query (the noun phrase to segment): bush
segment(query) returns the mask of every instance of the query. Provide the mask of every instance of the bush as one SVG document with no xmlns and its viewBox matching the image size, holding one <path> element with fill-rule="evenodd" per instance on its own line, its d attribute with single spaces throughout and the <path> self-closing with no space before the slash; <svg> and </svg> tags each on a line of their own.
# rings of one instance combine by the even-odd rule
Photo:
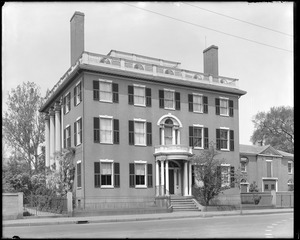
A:
<svg viewBox="0 0 300 240">
<path fill-rule="evenodd" d="M 34 215 L 28 212 L 28 211 L 24 211 L 23 214 L 23 216 L 31 216 Z"/>
</svg>

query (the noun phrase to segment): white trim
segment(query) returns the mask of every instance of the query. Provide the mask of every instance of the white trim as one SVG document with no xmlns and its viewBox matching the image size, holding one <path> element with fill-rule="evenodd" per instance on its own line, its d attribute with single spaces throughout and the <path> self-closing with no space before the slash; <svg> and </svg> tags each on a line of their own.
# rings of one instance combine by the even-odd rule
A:
<svg viewBox="0 0 300 240">
<path fill-rule="evenodd" d="M 175 93 L 175 90 L 173 89 L 169 89 L 165 88 L 162 90 L 166 91 L 170 91 Z"/>
<path fill-rule="evenodd" d="M 75 84 L 75 88 L 76 87 L 80 84 L 82 79 L 81 79 Z"/>
<path fill-rule="evenodd" d="M 288 161 L 288 167 L 287 165 L 288 169 L 288 174 L 293 174 L 293 161 Z M 291 164 L 291 171 L 289 171 L 289 164 Z"/>
<path fill-rule="evenodd" d="M 226 97 L 219 96 L 219 99 L 228 100 L 230 99 L 227 97 Z"/>
<path fill-rule="evenodd" d="M 82 160 L 77 160 L 76 164 L 78 164 L 82 162 Z"/>
<path fill-rule="evenodd" d="M 114 135 L 113 130 L 114 132 L 113 125 L 113 117 L 111 116 L 99 116 L 99 125 L 100 139 L 99 139 L 101 144 L 113 144 L 113 139 Z M 111 124 L 111 141 L 109 142 L 101 142 L 101 119 L 109 119 L 111 123 L 110 126 Z"/>
<path fill-rule="evenodd" d="M 115 160 L 105 159 L 101 159 L 98 161 L 105 163 L 113 163 L 114 161 Z"/>
<path fill-rule="evenodd" d="M 147 146 L 147 127 L 146 120 L 144 119 L 138 119 L 140 120 L 134 119 L 134 145 L 137 146 Z M 146 143 L 142 144 L 136 143 L 135 138 L 136 134 L 136 130 L 135 123 L 143 123 L 144 125 L 144 142 Z"/>
<path fill-rule="evenodd" d="M 147 164 L 147 161 L 141 160 L 134 160 L 134 163 L 141 164 Z"/>
<path fill-rule="evenodd" d="M 147 161 L 139 160 L 135 160 L 134 162 L 135 166 L 137 164 L 143 164 L 144 166 L 144 172 L 145 170 L 144 179 L 145 177 L 144 181 L 144 185 L 137 185 L 135 181 L 135 188 L 147 188 L 147 183 L 148 185 L 147 180 L 148 176 L 147 169 Z M 134 172 L 134 176 L 136 176 L 136 172 Z M 136 171 L 136 168 L 133 170 Z"/>
<path fill-rule="evenodd" d="M 100 118 L 113 119 L 113 116 L 103 115 L 99 115 L 99 119 Z"/>
<path fill-rule="evenodd" d="M 101 82 L 112 83 L 113 81 L 112 80 L 108 80 L 102 79 L 99 78 L 100 83 Z M 99 88 L 100 90 L 100 87 Z"/>
<path fill-rule="evenodd" d="M 66 125 L 64 129 L 65 129 L 71 126 L 70 125 L 69 123 L 68 125 Z"/>
<path fill-rule="evenodd" d="M 169 118 L 173 118 L 178 122 L 180 129 L 182 126 L 182 124 L 178 117 L 175 117 L 177 116 L 170 114 L 172 113 L 167 113 L 169 114 L 166 114 L 159 118 L 158 122 L 157 120 L 157 125 L 159 126 L 163 123 L 160 123 L 164 120 L 162 119 Z"/>
<path fill-rule="evenodd" d="M 228 166 L 226 167 L 231 166 L 230 164 L 226 163 L 221 163 L 221 166 Z"/>
<path fill-rule="evenodd" d="M 133 121 L 138 122 L 146 122 L 146 119 L 136 118 L 134 118 Z"/>
<path fill-rule="evenodd" d="M 77 118 L 75 122 L 76 122 L 82 118 L 81 116 Z"/>
<path fill-rule="evenodd" d="M 219 127 L 219 129 L 230 130 L 230 128 L 226 127 Z"/>
<path fill-rule="evenodd" d="M 105 188 L 110 189 L 114 188 L 114 160 L 104 159 L 100 159 L 100 179 L 101 177 L 101 163 L 110 163 L 111 165 L 111 172 L 112 170 L 111 177 L 111 185 L 102 185 L 102 181 L 100 181 L 100 188 L 104 188 L 105 190 Z"/>
<path fill-rule="evenodd" d="M 70 92 L 71 91 L 67 92 L 64 96 L 65 98 Z M 71 100 L 70 99 L 70 101 L 71 101 Z"/>
<path fill-rule="evenodd" d="M 228 131 L 227 132 L 227 148 L 221 148 L 220 146 L 220 150 L 225 151 L 230 151 L 230 129 L 226 127 L 220 127 L 219 129 Z M 221 132 L 220 134 L 220 142 L 221 140 Z"/>
<path fill-rule="evenodd" d="M 192 93 L 192 95 L 203 96 L 202 92 L 201 94 L 199 93 L 198 93 Z"/>
<path fill-rule="evenodd" d="M 132 85 L 135 87 L 139 87 L 146 88 L 146 85 L 134 84 Z"/>
</svg>

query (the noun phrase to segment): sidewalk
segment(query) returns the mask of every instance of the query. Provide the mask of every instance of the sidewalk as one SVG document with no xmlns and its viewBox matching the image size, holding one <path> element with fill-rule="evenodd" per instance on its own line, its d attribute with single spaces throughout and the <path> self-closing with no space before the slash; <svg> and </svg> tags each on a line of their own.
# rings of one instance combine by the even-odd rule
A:
<svg viewBox="0 0 300 240">
<path fill-rule="evenodd" d="M 137 221 L 158 220 L 170 219 L 187 218 L 206 217 L 227 216 L 240 215 L 240 209 L 235 211 L 213 211 L 209 212 L 193 211 L 187 211 L 167 213 L 142 214 L 128 215 L 95 216 L 75 217 L 66 217 L 28 218 L 13 220 L 6 220 L 2 221 L 3 227 L 29 226 L 53 225 L 68 224 L 98 223 L 117 222 Z M 270 209 L 248 210 L 242 210 L 243 215 L 269 214 L 284 213 L 293 213 L 295 209 L 291 208 L 285 208 L 281 209 Z"/>
</svg>

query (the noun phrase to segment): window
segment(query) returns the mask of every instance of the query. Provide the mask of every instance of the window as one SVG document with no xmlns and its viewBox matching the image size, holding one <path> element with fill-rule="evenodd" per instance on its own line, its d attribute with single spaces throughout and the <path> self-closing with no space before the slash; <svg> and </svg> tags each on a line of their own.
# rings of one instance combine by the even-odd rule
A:
<svg viewBox="0 0 300 240">
<path fill-rule="evenodd" d="M 99 100 L 105 102 L 111 102 L 118 103 L 119 101 L 118 84 L 116 83 L 112 83 L 112 81 L 104 80 L 94 80 L 93 83 L 93 99 L 99 101 Z"/>
<path fill-rule="evenodd" d="M 108 102 L 112 102 L 112 83 L 113 82 L 109 81 L 100 80 L 100 84 L 99 97 L 100 99 L 98 100 Z"/>
<path fill-rule="evenodd" d="M 247 172 L 246 166 L 246 162 L 241 162 L 241 172 Z"/>
<path fill-rule="evenodd" d="M 74 145 L 76 146 L 81 144 L 82 142 L 82 118 L 78 118 L 76 122 L 74 122 Z"/>
<path fill-rule="evenodd" d="M 229 187 L 230 185 L 230 166 L 228 165 L 221 165 L 221 177 L 222 185 L 220 186 L 225 187 Z"/>
<path fill-rule="evenodd" d="M 215 99 L 216 111 L 216 115 L 228 116 L 233 117 L 233 108 L 234 110 L 233 104 L 233 100 L 230 100 L 227 98 L 220 97 Z"/>
<path fill-rule="evenodd" d="M 79 82 L 79 84 L 78 82 L 74 88 L 74 106 L 77 106 L 82 100 L 82 93 L 81 86 L 81 82 Z"/>
<path fill-rule="evenodd" d="M 81 160 L 77 161 L 77 187 L 80 188 L 81 186 L 81 161 L 79 161 Z"/>
<path fill-rule="evenodd" d="M 217 150 L 227 150 L 234 151 L 234 131 L 227 128 L 222 128 L 220 129 L 216 129 L 216 134 L 217 146 Z"/>
<path fill-rule="evenodd" d="M 64 130 L 64 148 L 68 148 L 71 147 L 71 128 L 69 124 Z"/>
<path fill-rule="evenodd" d="M 189 146 L 196 148 L 203 148 L 207 149 L 208 147 L 208 128 L 204 128 L 203 126 L 199 126 L 195 125 L 189 127 Z"/>
<path fill-rule="evenodd" d="M 70 103 L 71 96 L 70 92 L 68 93 L 67 93 L 63 99 L 64 110 L 64 114 L 67 114 L 71 109 L 71 101 Z"/>
<path fill-rule="evenodd" d="M 266 160 L 267 175 L 267 177 L 272 177 L 272 160 Z"/>
<path fill-rule="evenodd" d="M 134 84 L 136 85 L 129 85 L 128 88 L 128 102 L 130 105 L 141 106 L 146 106 L 150 107 L 151 105 L 151 89 L 146 87 L 142 85 L 138 85 Z"/>
<path fill-rule="evenodd" d="M 151 146 L 152 144 L 152 123 L 150 122 L 146 122 L 145 120 L 141 119 L 136 119 L 138 120 L 130 121 L 129 122 L 129 143 L 130 145 Z"/>
<path fill-rule="evenodd" d="M 120 137 L 119 136 L 119 121 L 118 119 L 114 119 L 110 116 L 102 116 L 98 117 L 94 117 L 94 142 L 97 143 L 119 144 Z"/>
<path fill-rule="evenodd" d="M 264 184 L 264 190 L 269 190 L 268 187 L 269 185 L 268 184 Z"/>
<path fill-rule="evenodd" d="M 293 173 L 292 170 L 292 163 L 290 160 L 288 163 L 288 174 L 292 174 Z"/>
<path fill-rule="evenodd" d="M 288 191 L 294 191 L 294 184 L 292 179 L 289 179 L 287 183 L 288 185 Z"/>
<path fill-rule="evenodd" d="M 180 110 L 180 93 L 173 90 L 167 89 L 163 89 L 165 90 L 159 90 L 159 104 L 160 108 L 162 108 L 174 110 Z"/>
<path fill-rule="evenodd" d="M 152 166 L 152 164 L 148 164 L 144 161 L 135 161 L 135 163 L 130 163 L 129 166 L 129 183 L 130 187 L 134 187 L 138 188 L 140 187 L 144 188 L 148 187 L 149 188 L 153 187 Z"/>
<path fill-rule="evenodd" d="M 202 96 L 202 94 L 199 94 L 195 93 L 193 94 L 188 94 L 189 111 L 191 112 L 200 113 L 208 113 L 208 98 L 206 96 Z"/>
<path fill-rule="evenodd" d="M 120 187 L 120 168 L 119 163 L 115 162 L 112 160 L 100 160 L 100 162 L 94 162 L 94 187 L 97 188 L 111 188 L 115 187 L 116 188 Z"/>
</svg>

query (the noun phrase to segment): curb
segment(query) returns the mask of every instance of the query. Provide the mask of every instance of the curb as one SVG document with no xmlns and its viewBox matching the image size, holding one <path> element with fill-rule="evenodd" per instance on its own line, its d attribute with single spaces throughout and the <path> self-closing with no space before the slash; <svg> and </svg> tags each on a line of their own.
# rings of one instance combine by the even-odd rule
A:
<svg viewBox="0 0 300 240">
<path fill-rule="evenodd" d="M 253 212 L 243 213 L 237 212 L 220 214 L 208 213 L 203 212 L 202 214 L 197 215 L 177 216 L 155 217 L 151 217 L 143 218 L 139 217 L 135 218 L 124 218 L 106 219 L 102 219 L 88 220 L 88 217 L 81 220 L 69 220 L 63 221 L 45 222 L 25 223 L 19 222 L 21 223 L 3 223 L 2 227 L 20 227 L 33 226 L 54 225 L 76 224 L 101 223 L 120 222 L 142 221 L 159 220 L 177 219 L 196 218 L 207 218 L 216 217 L 223 216 L 221 217 L 228 216 L 235 216 L 239 215 L 243 216 L 248 215 L 258 215 L 269 214 L 288 213 L 292 213 L 293 209 L 291 210 L 276 212 Z"/>
</svg>

